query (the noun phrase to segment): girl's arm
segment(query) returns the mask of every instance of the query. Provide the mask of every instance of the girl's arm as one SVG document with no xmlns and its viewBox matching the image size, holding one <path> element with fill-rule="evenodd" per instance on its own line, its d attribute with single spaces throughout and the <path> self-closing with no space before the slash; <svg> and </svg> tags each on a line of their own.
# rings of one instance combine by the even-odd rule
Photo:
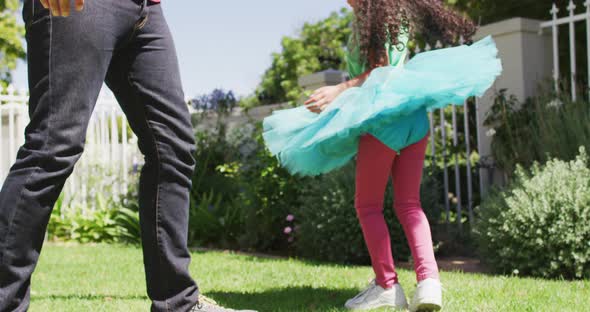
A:
<svg viewBox="0 0 590 312">
<path fill-rule="evenodd" d="M 356 87 L 360 87 L 366 80 L 372 71 L 372 69 L 369 69 L 360 75 L 348 81 L 341 83 L 341 84 L 344 89 L 345 90 L 349 88 Z"/>
<path fill-rule="evenodd" d="M 389 53 L 385 53 L 376 63 L 376 65 L 372 68 L 366 71 L 360 75 L 348 81 L 343 83 L 345 88 L 347 89 L 353 87 L 357 87 L 362 86 L 362 85 L 366 80 L 372 71 L 374 69 L 380 67 L 386 66 L 391 63 L 390 62 Z M 372 52 L 370 56 L 370 58 L 375 59 L 377 58 Z"/>
<path fill-rule="evenodd" d="M 350 88 L 359 87 L 366 81 L 373 69 L 379 67 L 389 65 L 389 56 L 387 52 L 385 57 L 381 59 L 377 66 L 364 72 L 364 73 L 350 80 L 334 86 L 328 86 L 317 89 L 304 104 L 305 104 L 310 111 L 316 113 L 321 113 L 330 104 L 343 92 Z"/>
<path fill-rule="evenodd" d="M 343 92 L 350 88 L 357 87 L 361 86 L 366 80 L 370 74 L 372 70 L 367 70 L 366 72 L 348 81 L 332 86 L 328 86 L 320 88 L 314 91 L 314 92 L 304 104 L 305 104 L 310 111 L 316 113 L 320 113 L 330 104 Z"/>
</svg>

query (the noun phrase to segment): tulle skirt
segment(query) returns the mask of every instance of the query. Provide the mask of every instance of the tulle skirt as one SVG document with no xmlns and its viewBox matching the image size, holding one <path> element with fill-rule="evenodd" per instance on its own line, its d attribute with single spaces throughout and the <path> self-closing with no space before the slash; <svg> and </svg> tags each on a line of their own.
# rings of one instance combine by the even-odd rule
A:
<svg viewBox="0 0 590 312">
<path fill-rule="evenodd" d="M 487 37 L 469 46 L 462 46 L 431 51 L 416 55 L 403 67 L 383 67 L 373 70 L 363 86 L 348 89 L 339 96 L 320 114 L 309 112 L 304 106 L 275 112 L 264 120 L 264 140 L 271 153 L 277 156 L 281 164 L 294 174 L 315 175 L 328 172 L 344 165 L 356 155 L 360 136 L 367 134 L 373 134 L 387 146 L 398 151 L 420 140 L 427 134 L 428 124 L 426 112 L 453 104 L 462 106 L 466 99 L 472 96 L 481 96 L 490 87 L 502 71 L 502 66 L 495 43 L 491 37 Z"/>
</svg>

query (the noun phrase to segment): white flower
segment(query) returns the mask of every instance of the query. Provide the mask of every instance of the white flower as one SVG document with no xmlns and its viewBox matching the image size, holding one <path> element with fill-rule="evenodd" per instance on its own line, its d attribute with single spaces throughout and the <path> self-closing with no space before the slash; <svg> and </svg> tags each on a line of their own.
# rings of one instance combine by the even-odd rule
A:
<svg viewBox="0 0 590 312">
<path fill-rule="evenodd" d="M 486 133 L 486 136 L 489 137 L 493 137 L 496 133 L 495 129 L 494 128 L 490 128 Z"/>
<path fill-rule="evenodd" d="M 558 108 L 562 106 L 563 104 L 563 103 L 560 99 L 556 98 L 557 99 L 554 99 L 550 102 L 548 103 L 548 107 Z"/>
<path fill-rule="evenodd" d="M 513 272 L 514 275 L 518 275 L 520 273 L 518 269 L 514 269 Z"/>
</svg>

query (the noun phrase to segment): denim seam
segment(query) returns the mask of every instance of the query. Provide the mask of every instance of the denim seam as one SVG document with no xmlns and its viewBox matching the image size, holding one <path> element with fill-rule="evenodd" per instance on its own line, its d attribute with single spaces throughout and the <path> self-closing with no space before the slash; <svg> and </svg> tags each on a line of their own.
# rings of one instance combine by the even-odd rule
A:
<svg viewBox="0 0 590 312">
<path fill-rule="evenodd" d="M 25 189 L 24 187 L 19 193 L 18 200 L 15 204 L 15 210 L 8 224 L 7 234 L 3 241 L 4 245 L 1 253 L 0 251 L 0 263 L 4 264 L 5 259 L 8 248 L 10 244 L 10 239 L 13 235 L 14 231 L 14 223 L 17 218 L 19 214 L 19 205 L 21 204 L 23 195 Z M 53 19 L 50 14 L 49 31 L 49 47 L 48 78 L 48 87 L 49 99 L 52 100 L 52 91 L 51 87 L 52 85 L 51 80 L 52 74 L 52 58 L 53 36 Z M 47 162 L 46 157 L 26 179 L 24 185 L 27 185 L 33 176 L 37 174 L 43 163 Z M 49 116 L 47 120 L 48 125 L 47 129 L 51 129 L 50 124 L 51 119 L 52 115 L 52 105 L 50 105 L 49 112 Z M 50 137 L 47 131 L 45 141 L 45 145 L 48 145 L 47 142 Z"/>
<path fill-rule="evenodd" d="M 159 248 L 158 252 L 159 262 L 163 263 L 161 254 L 162 246 L 160 238 L 160 200 L 160 196 L 161 188 L 160 190 L 161 170 L 162 165 L 159 147 L 159 144 L 156 138 L 155 132 L 151 124 L 147 119 L 147 110 L 144 115 L 146 116 L 145 121 L 148 129 L 150 129 L 151 135 L 153 141 L 155 146 L 156 156 L 158 164 L 157 169 L 157 179 L 158 185 L 156 191 L 156 200 L 155 204 L 156 212 L 155 211 L 156 219 L 156 241 Z M 170 312 L 169 304 L 167 299 L 165 299 L 166 311 Z M 165 289 L 168 290 L 168 286 L 169 284 L 165 278 L 164 280 Z M 135 85 L 135 89 L 138 90 L 136 83 L 132 83 L 132 85 Z"/>
<path fill-rule="evenodd" d="M 162 163 L 160 153 L 160 147 L 155 135 L 155 132 L 150 123 L 146 117 L 146 122 L 149 128 L 152 133 L 152 138 L 155 145 L 156 155 L 158 164 L 157 181 L 158 184 L 156 194 L 156 201 L 155 205 L 156 211 L 156 240 L 159 248 L 158 252 L 160 263 L 163 263 L 161 253 L 163 248 L 160 237 L 161 226 L 160 222 L 161 218 L 160 211 L 161 210 L 160 205 L 161 181 Z M 167 298 L 165 300 L 166 310 L 171 312 Z M 169 286 L 166 277 L 164 280 L 165 289 L 168 290 Z"/>
<path fill-rule="evenodd" d="M 48 85 L 49 100 L 51 101 L 53 97 L 52 86 L 52 63 L 53 29 L 53 20 L 50 16 L 49 35 L 49 51 L 48 78 Z M 21 202 L 25 188 L 23 188 L 20 192 L 18 197 L 18 201 L 15 205 L 15 211 L 9 223 L 9 226 L 7 234 L 5 238 L 5 245 L 10 242 L 9 238 L 12 236 L 13 230 L 14 221 L 17 217 L 19 211 L 18 207 Z M 49 133 L 48 133 L 51 128 L 51 123 L 52 111 L 53 105 L 50 105 L 49 111 L 49 115 L 47 119 L 47 129 L 45 140 L 45 146 L 49 145 L 47 143 L 50 137 Z M 45 157 L 32 173 L 31 172 L 25 181 L 24 185 L 27 185 L 31 179 L 39 170 L 46 161 Z"/>
</svg>

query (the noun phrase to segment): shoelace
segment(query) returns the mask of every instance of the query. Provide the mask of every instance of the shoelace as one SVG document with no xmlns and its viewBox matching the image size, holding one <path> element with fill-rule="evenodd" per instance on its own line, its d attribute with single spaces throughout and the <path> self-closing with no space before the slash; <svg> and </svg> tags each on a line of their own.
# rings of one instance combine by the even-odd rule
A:
<svg viewBox="0 0 590 312">
<path fill-rule="evenodd" d="M 195 312 L 203 308 L 204 306 L 203 302 L 204 303 L 207 303 L 211 305 L 217 305 L 217 302 L 210 298 L 200 295 L 197 303 L 191 310 L 191 312 Z"/>
<path fill-rule="evenodd" d="M 361 298 L 366 295 L 369 291 L 375 288 L 376 284 L 374 280 L 367 286 L 368 287 L 352 299 L 357 299 Z"/>
</svg>

